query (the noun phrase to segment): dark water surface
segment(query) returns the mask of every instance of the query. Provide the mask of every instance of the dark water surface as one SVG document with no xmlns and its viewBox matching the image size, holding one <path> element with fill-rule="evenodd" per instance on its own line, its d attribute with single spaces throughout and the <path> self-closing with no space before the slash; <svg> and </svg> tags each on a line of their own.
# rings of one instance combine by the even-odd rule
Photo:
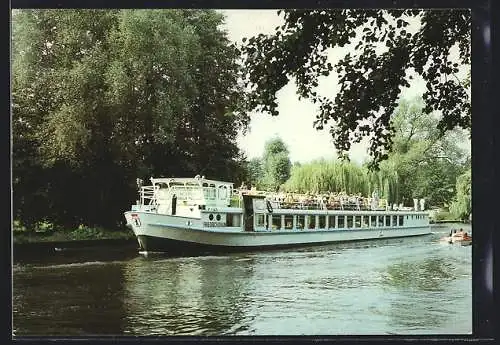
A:
<svg viewBox="0 0 500 345">
<path fill-rule="evenodd" d="M 433 228 L 433 234 L 411 238 L 364 241 L 294 249 L 207 256 L 176 257 L 160 256 L 142 256 L 129 248 L 123 251 L 59 251 L 56 256 L 15 262 L 13 268 L 13 331 L 16 336 L 31 335 L 304 335 L 381 334 L 470 334 L 472 330 L 472 293 L 471 246 L 448 245 L 437 242 L 452 227 L 463 227 L 470 232 L 470 227 L 458 223 Z"/>
</svg>

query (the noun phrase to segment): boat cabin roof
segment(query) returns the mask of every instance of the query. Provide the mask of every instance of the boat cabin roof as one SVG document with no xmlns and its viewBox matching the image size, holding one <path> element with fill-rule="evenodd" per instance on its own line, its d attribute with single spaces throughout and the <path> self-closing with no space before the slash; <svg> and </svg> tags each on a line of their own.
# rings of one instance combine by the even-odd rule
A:
<svg viewBox="0 0 500 345">
<path fill-rule="evenodd" d="M 207 187 L 211 185 L 214 186 L 218 186 L 223 185 L 233 187 L 233 183 L 221 181 L 207 179 L 197 176 L 193 178 L 150 178 L 152 185 L 159 184 L 167 184 L 169 187 L 182 185 L 183 186 L 194 186 Z"/>
</svg>

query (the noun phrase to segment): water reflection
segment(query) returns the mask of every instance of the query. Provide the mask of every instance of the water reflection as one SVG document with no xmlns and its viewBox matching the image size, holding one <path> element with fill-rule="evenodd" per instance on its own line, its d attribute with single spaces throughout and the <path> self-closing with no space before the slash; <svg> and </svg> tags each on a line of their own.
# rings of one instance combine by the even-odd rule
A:
<svg viewBox="0 0 500 345">
<path fill-rule="evenodd" d="M 389 265 L 382 276 L 382 282 L 389 296 L 389 308 L 388 315 L 395 332 L 402 334 L 422 333 L 449 334 L 466 334 L 471 332 L 471 302 L 472 298 L 471 273 L 471 255 L 470 248 L 453 246 L 449 247 L 435 247 L 435 251 L 439 252 L 439 256 L 431 256 L 425 259 L 408 258 L 408 260 Z M 460 315 L 457 319 L 457 310 L 469 311 Z"/>
<path fill-rule="evenodd" d="M 16 335 L 212 335 L 284 335 L 422 333 L 469 333 L 472 325 L 471 247 L 440 245 L 437 239 L 450 230 L 445 228 L 430 236 L 402 239 L 386 239 L 282 250 L 193 257 L 133 256 L 112 255 L 108 258 L 96 252 L 60 253 L 50 259 L 16 263 L 13 270 L 13 310 Z"/>
<path fill-rule="evenodd" d="M 413 289 L 425 291 L 443 291 L 448 282 L 456 278 L 456 274 L 454 265 L 443 258 L 427 258 L 422 261 L 397 263 L 389 266 L 383 280 L 385 284 L 400 289 Z"/>
<path fill-rule="evenodd" d="M 13 286 L 13 331 L 17 336 L 28 335 L 58 335 L 123 334 L 123 290 L 121 282 L 124 279 L 120 265 L 112 262 L 88 262 L 84 263 L 61 264 L 42 266 L 30 266 L 14 267 Z"/>
<path fill-rule="evenodd" d="M 240 260 L 233 256 L 218 256 L 216 257 L 169 258 L 139 258 L 130 261 L 124 266 L 125 271 L 126 305 L 129 325 L 124 333 L 146 335 L 218 335 L 231 334 L 244 330 L 244 315 L 243 310 L 247 307 L 249 294 L 251 290 L 252 260 Z"/>
</svg>

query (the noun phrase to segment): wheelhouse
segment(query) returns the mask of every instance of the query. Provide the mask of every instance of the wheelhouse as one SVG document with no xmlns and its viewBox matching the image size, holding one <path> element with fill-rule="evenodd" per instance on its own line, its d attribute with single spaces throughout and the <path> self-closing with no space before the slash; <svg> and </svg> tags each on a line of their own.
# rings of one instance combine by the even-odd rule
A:
<svg viewBox="0 0 500 345">
<path fill-rule="evenodd" d="M 140 188 L 140 200 L 137 201 L 136 210 L 150 211 L 161 214 L 195 217 L 200 217 L 200 210 L 212 208 L 222 208 L 229 207 L 231 202 L 231 197 L 233 193 L 233 184 L 231 183 L 205 179 L 200 177 L 193 178 L 150 178 L 152 186 L 145 186 Z"/>
</svg>

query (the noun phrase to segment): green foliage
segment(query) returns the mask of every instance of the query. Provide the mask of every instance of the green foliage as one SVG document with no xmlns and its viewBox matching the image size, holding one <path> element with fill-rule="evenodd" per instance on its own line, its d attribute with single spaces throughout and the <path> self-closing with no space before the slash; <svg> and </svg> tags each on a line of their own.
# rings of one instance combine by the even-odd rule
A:
<svg viewBox="0 0 500 345">
<path fill-rule="evenodd" d="M 410 101 L 401 100 L 391 120 L 394 131 L 393 136 L 393 150 L 385 161 L 381 162 L 376 170 L 370 169 L 367 163 L 362 168 L 354 164 L 346 162 L 328 162 L 321 160 L 306 164 L 292 166 L 290 179 L 284 184 L 284 189 L 288 191 L 309 192 L 313 193 L 330 191 L 337 192 L 343 191 L 350 194 L 358 194 L 369 195 L 375 190 L 390 203 L 403 204 L 408 207 L 413 205 L 413 198 L 425 198 L 427 207 L 448 204 L 455 194 L 455 181 L 457 176 L 463 172 L 468 161 L 468 157 L 458 143 L 466 140 L 464 134 L 457 130 L 450 131 L 442 136 L 437 128 L 438 119 L 432 114 L 426 114 L 422 112 L 423 103 L 421 99 L 415 99 Z"/>
<path fill-rule="evenodd" d="M 133 233 L 130 229 L 122 230 L 110 230 L 100 227 L 88 227 L 80 224 L 77 228 L 71 229 L 58 229 L 54 231 L 47 232 L 39 231 L 26 231 L 20 232 L 18 231 L 14 232 L 13 241 L 16 243 L 45 242 L 76 241 L 83 240 L 117 239 L 132 239 L 135 237 Z"/>
<path fill-rule="evenodd" d="M 247 125 L 241 87 L 237 84 L 238 68 L 236 61 L 238 51 L 230 45 L 225 33 L 218 28 L 223 22 L 223 16 L 211 10 L 73 10 L 19 10 L 13 19 L 13 73 L 12 84 L 13 114 L 13 167 L 14 215 L 30 228 L 43 218 L 70 228 L 82 223 L 113 228 L 123 223 L 123 212 L 136 197 L 135 179 L 153 176 L 192 176 L 199 174 L 215 178 L 236 180 L 242 176 L 244 160 L 236 145 L 237 131 Z"/>
<path fill-rule="evenodd" d="M 20 220 L 14 220 L 13 222 L 12 229 L 14 233 L 22 233 L 27 231 L 27 229 L 22 223 Z"/>
<path fill-rule="evenodd" d="M 455 192 L 455 181 L 457 176 L 463 172 L 467 157 L 466 152 L 457 144 L 467 140 L 464 133 L 459 130 L 452 130 L 442 135 L 437 128 L 439 120 L 434 114 L 427 114 L 423 112 L 424 103 L 419 98 L 411 100 L 401 100 L 391 120 L 394 131 L 392 151 L 389 155 L 387 160 L 381 163 L 380 167 L 389 168 L 398 172 L 398 182 L 400 201 L 410 205 L 412 198 L 425 198 L 428 206 L 441 206 L 448 203 L 452 198 Z"/>
<path fill-rule="evenodd" d="M 266 189 L 275 190 L 275 191 L 290 177 L 291 162 L 289 158 L 289 151 L 284 142 L 279 137 L 266 142 L 263 155 L 262 162 L 263 174 L 261 183 Z"/>
<path fill-rule="evenodd" d="M 455 127 L 470 128 L 471 114 L 470 85 L 456 77 L 459 65 L 470 66 L 471 12 L 466 9 L 425 10 L 319 9 L 315 10 L 293 10 L 279 11 L 284 17 L 284 25 L 276 28 L 276 33 L 271 35 L 260 34 L 245 41 L 242 51 L 245 61 L 245 82 L 252 91 L 248 101 L 250 108 L 278 115 L 276 97 L 277 92 L 292 80 L 297 86 L 299 97 L 306 98 L 319 105 L 315 127 L 320 130 L 330 123 L 330 132 L 340 156 L 349 150 L 352 144 L 361 141 L 363 137 L 372 136 L 369 149 L 375 167 L 385 159 L 392 143 L 390 117 L 396 108 L 402 87 L 410 87 L 411 73 L 420 75 L 426 83 L 426 90 L 423 96 L 425 103 L 424 112 L 428 114 L 437 109 L 442 113 L 442 117 L 435 127 L 442 133 Z M 339 91 L 325 97 L 319 93 L 317 88 L 322 79 L 334 71 L 337 75 L 340 87 Z M 343 47 L 352 43 L 355 47 L 354 52 L 347 53 L 335 66 L 328 62 L 328 49 Z M 416 32 L 409 29 L 411 21 L 419 20 L 421 24 Z M 457 46 L 459 53 L 458 61 L 453 61 L 452 50 Z"/>
<path fill-rule="evenodd" d="M 450 211 L 457 219 L 464 220 L 468 220 L 472 210 L 471 187 L 472 187 L 471 180 L 471 170 L 469 169 L 468 171 L 461 175 L 457 178 L 456 187 L 456 195 L 453 201 L 450 206 Z"/>
<path fill-rule="evenodd" d="M 247 162 L 247 164 L 248 178 L 247 178 L 249 186 L 248 187 L 254 186 L 257 188 L 261 187 L 261 182 L 263 178 L 264 174 L 262 162 L 260 158 L 254 158 Z"/>
<path fill-rule="evenodd" d="M 394 171 L 382 169 L 376 172 L 370 171 L 365 167 L 361 167 L 351 162 L 344 162 L 319 160 L 293 167 L 291 173 L 290 177 L 283 186 L 284 191 L 304 193 L 307 192 L 315 193 L 330 192 L 344 192 L 351 195 L 360 193 L 365 196 L 371 195 L 373 191 L 377 190 L 380 196 L 390 201 L 388 202 L 394 202 L 398 184 L 397 175 Z"/>
<path fill-rule="evenodd" d="M 434 218 L 435 221 L 451 220 L 455 220 L 458 218 L 456 218 L 450 213 L 448 209 L 444 208 L 440 209 L 435 213 Z"/>
</svg>

